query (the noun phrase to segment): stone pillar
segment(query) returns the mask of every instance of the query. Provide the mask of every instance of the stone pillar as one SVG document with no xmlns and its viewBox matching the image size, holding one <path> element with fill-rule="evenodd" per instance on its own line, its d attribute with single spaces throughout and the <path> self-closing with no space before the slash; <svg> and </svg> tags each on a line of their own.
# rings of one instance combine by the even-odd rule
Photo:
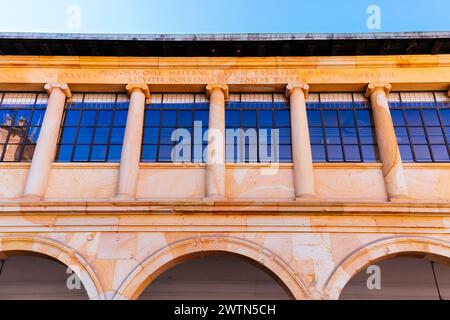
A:
<svg viewBox="0 0 450 320">
<path fill-rule="evenodd" d="M 286 97 L 291 99 L 290 100 L 292 152 L 293 156 L 295 196 L 297 200 L 314 198 L 316 194 L 315 189 L 315 185 L 311 147 L 310 140 L 308 120 L 307 121 L 306 100 L 309 90 L 309 86 L 305 84 L 288 84 L 286 91 Z"/>
<path fill-rule="evenodd" d="M 383 83 L 374 83 L 367 86 L 366 97 L 370 98 L 374 117 L 376 134 L 378 146 L 383 167 L 383 173 L 387 192 L 389 200 L 399 200 L 408 198 L 408 193 L 404 171 L 393 123 L 391 116 L 387 97 L 391 89 L 391 85 Z"/>
<path fill-rule="evenodd" d="M 130 84 L 125 87 L 130 96 L 130 100 L 126 127 L 121 158 L 117 194 L 116 198 L 120 200 L 134 200 L 136 197 L 136 191 L 139 172 L 139 167 L 141 156 L 141 147 L 142 143 L 145 109 L 146 99 L 150 99 L 150 94 L 148 86 L 143 84 Z"/>
<path fill-rule="evenodd" d="M 206 88 L 206 92 L 207 96 L 210 100 L 209 125 L 208 136 L 208 145 L 206 177 L 206 200 L 217 200 L 225 198 L 225 176 L 226 172 L 225 161 L 225 103 L 229 96 L 229 89 L 227 85 L 208 85 Z"/>
<path fill-rule="evenodd" d="M 52 164 L 55 158 L 58 140 L 66 99 L 71 97 L 71 92 L 67 84 L 48 83 L 43 87 L 49 95 L 48 103 L 41 129 L 33 157 L 24 193 L 24 198 L 39 199 L 45 197 L 47 186 Z"/>
</svg>

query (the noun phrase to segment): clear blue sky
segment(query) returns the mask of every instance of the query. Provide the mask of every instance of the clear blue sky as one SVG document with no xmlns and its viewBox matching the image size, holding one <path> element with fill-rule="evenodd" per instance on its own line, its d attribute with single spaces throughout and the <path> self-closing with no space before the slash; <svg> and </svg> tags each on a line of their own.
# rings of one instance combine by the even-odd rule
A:
<svg viewBox="0 0 450 320">
<path fill-rule="evenodd" d="M 88 33 L 242 33 L 265 32 L 269 33 L 298 32 L 384 32 L 409 31 L 450 31 L 450 0 L 277 0 L 123 0 L 0 0 L 0 31 L 21 32 L 65 32 Z M 366 12 L 369 5 L 377 5 L 381 12 L 381 29 L 369 29 L 366 22 L 369 16 Z M 75 11 L 68 11 L 71 5 L 75 5 Z"/>
</svg>

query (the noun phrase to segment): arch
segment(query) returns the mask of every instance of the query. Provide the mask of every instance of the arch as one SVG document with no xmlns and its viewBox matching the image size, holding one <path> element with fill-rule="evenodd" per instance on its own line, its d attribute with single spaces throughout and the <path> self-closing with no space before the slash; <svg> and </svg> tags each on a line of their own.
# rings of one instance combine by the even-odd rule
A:
<svg viewBox="0 0 450 320">
<path fill-rule="evenodd" d="M 94 300 L 103 300 L 104 298 L 102 294 L 103 290 L 101 284 L 94 271 L 83 257 L 73 249 L 69 248 L 58 242 L 46 238 L 22 236 L 7 236 L 5 237 L 0 237 L 0 252 L 7 257 L 7 253 L 14 251 L 38 253 L 39 254 L 50 257 L 70 267 L 77 275 L 81 281 L 88 295 L 89 299 Z"/>
<path fill-rule="evenodd" d="M 444 260 L 450 259 L 450 243 L 441 240 L 425 237 L 400 236 L 387 238 L 373 242 L 351 254 L 344 259 L 334 271 L 326 283 L 323 290 L 329 299 L 337 300 L 349 280 L 362 270 L 370 265 L 379 261 L 394 257 L 398 255 L 409 254 L 420 254 L 426 257 L 440 258 Z"/>
<path fill-rule="evenodd" d="M 228 253 L 237 255 L 256 263 L 269 271 L 289 293 L 294 299 L 311 299 L 309 290 L 299 278 L 295 272 L 278 256 L 268 250 L 253 242 L 239 238 L 224 236 L 201 236 L 178 241 L 167 246 L 158 251 L 149 257 L 140 265 L 131 272 L 116 293 L 114 299 L 128 299 L 133 300 L 137 299 L 147 286 L 161 274 L 174 266 L 199 255 L 211 253 Z"/>
</svg>

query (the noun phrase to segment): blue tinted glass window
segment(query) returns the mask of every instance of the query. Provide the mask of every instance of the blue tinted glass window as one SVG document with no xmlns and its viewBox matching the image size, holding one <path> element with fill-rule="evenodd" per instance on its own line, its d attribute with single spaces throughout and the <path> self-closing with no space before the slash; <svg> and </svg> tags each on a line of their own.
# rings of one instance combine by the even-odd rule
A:
<svg viewBox="0 0 450 320">
<path fill-rule="evenodd" d="M 265 101 L 241 102 L 242 98 L 238 95 L 238 100 L 228 102 L 226 106 L 226 127 L 227 131 L 226 140 L 226 162 L 247 162 L 251 163 L 260 162 L 292 162 L 291 135 L 291 124 L 289 104 L 281 102 L 274 102 L 274 95 L 266 95 Z M 237 130 L 242 130 L 243 137 L 239 135 Z M 259 97 L 255 95 L 255 101 Z"/>
<path fill-rule="evenodd" d="M 55 161 L 62 162 L 120 162 L 121 152 L 124 137 L 128 111 L 128 103 L 125 95 L 120 95 L 121 101 L 117 103 L 119 95 L 115 94 L 78 94 L 76 99 L 67 103 L 64 114 L 64 118 L 59 139 L 59 146 Z"/>
<path fill-rule="evenodd" d="M 46 103 L 47 94 L 27 93 L 0 93 L 0 162 L 31 162 L 40 133 L 43 120 L 45 115 Z"/>
<path fill-rule="evenodd" d="M 446 125 L 450 119 L 450 105 L 445 103 L 440 103 L 436 101 L 407 101 L 391 104 L 391 113 L 400 149 L 402 160 L 406 162 L 449 162 L 449 135 L 445 134 Z M 406 115 L 406 121 L 400 118 L 402 114 Z"/>
<path fill-rule="evenodd" d="M 369 101 L 361 102 L 355 102 L 350 99 L 346 102 L 329 102 L 327 98 L 327 102 L 316 102 L 307 104 L 307 111 L 312 151 L 313 161 L 318 162 L 376 162 L 380 160 L 377 152 L 376 143 L 377 145 L 372 115 L 371 106 Z M 348 94 L 341 96 L 348 98 Z"/>
<path fill-rule="evenodd" d="M 194 98 L 194 94 L 155 94 L 160 97 L 160 102 L 154 101 L 146 106 L 143 136 L 141 161 L 146 162 L 192 162 L 201 163 L 206 161 L 203 153 L 205 145 L 207 145 L 207 135 L 205 134 L 209 126 L 209 103 L 200 101 Z M 187 99 L 183 103 L 183 99 Z"/>
<path fill-rule="evenodd" d="M 321 127 L 322 125 L 321 111 L 315 110 L 308 110 L 307 114 L 308 118 L 309 126 L 312 127 Z"/>
</svg>

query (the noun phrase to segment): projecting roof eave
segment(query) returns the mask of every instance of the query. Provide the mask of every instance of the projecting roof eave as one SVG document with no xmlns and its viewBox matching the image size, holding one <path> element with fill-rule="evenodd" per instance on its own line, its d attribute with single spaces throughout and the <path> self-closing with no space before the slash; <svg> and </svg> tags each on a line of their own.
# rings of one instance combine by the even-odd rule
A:
<svg viewBox="0 0 450 320">
<path fill-rule="evenodd" d="M 401 39 L 405 40 L 434 39 L 443 39 L 450 38 L 450 31 L 438 31 L 436 32 L 391 32 L 387 33 L 383 32 L 377 33 L 241 33 L 219 34 L 106 34 L 84 33 L 26 33 L 4 32 L 0 33 L 0 39 L 59 40 L 79 40 L 122 41 L 290 41 L 313 40 L 392 40 Z"/>
<path fill-rule="evenodd" d="M 450 54 L 450 32 L 404 32 L 402 33 L 265 33 L 219 34 L 96 34 L 48 33 L 0 33 L 0 54 L 7 55 L 43 55 L 118 56 L 328 56 L 361 55 L 420 54 Z"/>
</svg>

